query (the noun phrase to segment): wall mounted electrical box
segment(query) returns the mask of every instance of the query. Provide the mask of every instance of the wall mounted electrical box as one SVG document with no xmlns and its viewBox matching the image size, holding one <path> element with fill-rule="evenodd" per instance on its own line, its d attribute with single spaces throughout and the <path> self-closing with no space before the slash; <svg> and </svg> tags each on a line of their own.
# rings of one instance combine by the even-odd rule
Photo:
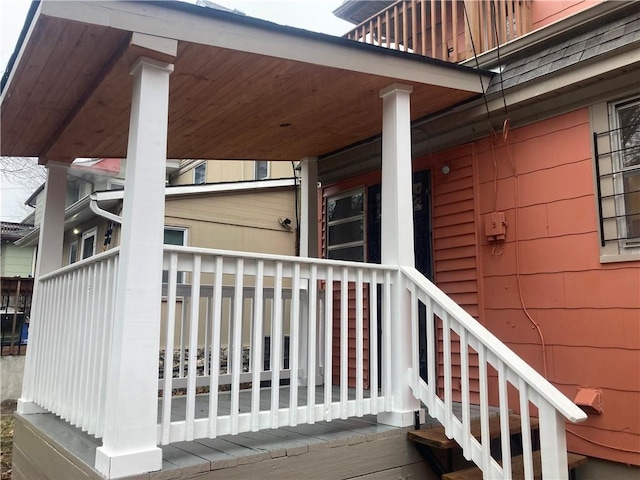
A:
<svg viewBox="0 0 640 480">
<path fill-rule="evenodd" d="M 485 234 L 489 242 L 502 241 L 506 240 L 506 226 L 507 226 L 504 212 L 493 212 L 485 215 Z"/>
</svg>

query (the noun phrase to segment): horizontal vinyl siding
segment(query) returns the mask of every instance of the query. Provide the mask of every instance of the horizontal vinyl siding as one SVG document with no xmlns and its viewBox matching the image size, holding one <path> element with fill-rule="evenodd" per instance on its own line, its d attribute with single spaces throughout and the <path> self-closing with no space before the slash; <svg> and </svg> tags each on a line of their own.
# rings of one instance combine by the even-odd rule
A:
<svg viewBox="0 0 640 480">
<path fill-rule="evenodd" d="M 614 461 L 640 464 L 640 454 L 623 451 L 640 448 L 640 419 L 637 408 L 640 394 L 640 262 L 600 263 L 599 242 L 591 151 L 591 131 L 587 110 L 579 110 L 509 132 L 508 146 L 499 138 L 492 149 L 488 139 L 477 143 L 480 217 L 496 208 L 506 214 L 507 236 L 501 255 L 494 255 L 491 246 L 481 237 L 481 248 L 484 296 L 484 324 L 495 334 L 542 374 L 545 367 L 540 336 L 523 310 L 520 295 L 530 315 L 539 325 L 545 342 L 548 377 L 564 394 L 573 400 L 579 387 L 587 386 L 602 389 L 603 415 L 591 415 L 583 424 L 567 426 L 581 437 L 568 433 L 569 450 Z"/>
<path fill-rule="evenodd" d="M 448 165 L 452 171 L 446 175 L 442 174 L 440 168 L 433 168 L 433 216 L 434 280 L 437 285 L 472 316 L 479 318 L 478 291 L 478 264 L 476 256 L 476 217 L 474 198 L 473 156 L 470 148 L 464 148 L 438 154 L 434 160 L 437 165 Z M 452 383 L 454 391 L 454 400 L 461 400 L 461 379 L 459 345 L 456 334 L 452 334 Z M 471 401 L 477 401 L 479 389 L 477 359 L 475 355 L 471 355 L 469 373 L 470 379 Z M 440 352 L 438 356 L 438 386 L 441 395 L 443 393 L 444 379 L 442 375 L 444 368 L 441 322 L 438 322 L 438 342 Z"/>
</svg>

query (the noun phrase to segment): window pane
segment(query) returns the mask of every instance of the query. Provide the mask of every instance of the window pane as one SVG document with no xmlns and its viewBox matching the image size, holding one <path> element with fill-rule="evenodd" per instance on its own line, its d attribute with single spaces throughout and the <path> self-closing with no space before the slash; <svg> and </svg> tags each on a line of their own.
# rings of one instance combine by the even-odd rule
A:
<svg viewBox="0 0 640 480">
<path fill-rule="evenodd" d="M 93 235 L 83 238 L 82 258 L 85 259 L 93 255 L 94 249 L 95 237 L 96 236 Z"/>
<path fill-rule="evenodd" d="M 363 214 L 364 212 L 364 196 L 363 192 L 359 192 L 347 197 L 336 199 L 328 198 L 327 205 L 327 215 L 328 221 L 332 221 L 351 217 Z"/>
<path fill-rule="evenodd" d="M 640 104 L 635 104 L 618 109 L 620 129 L 622 156 L 622 167 L 640 166 Z"/>
<path fill-rule="evenodd" d="M 629 172 L 625 172 L 623 175 L 624 195 L 625 213 L 627 229 L 627 239 L 640 239 L 640 170 Z"/>
<path fill-rule="evenodd" d="M 330 259 L 350 261 L 364 261 L 364 245 L 358 245 L 360 246 L 355 246 L 343 248 L 339 248 L 328 252 L 328 258 Z"/>
<path fill-rule="evenodd" d="M 77 242 L 73 242 L 70 246 L 69 257 L 69 264 L 75 263 L 77 261 L 78 251 L 78 244 Z"/>
<path fill-rule="evenodd" d="M 258 180 L 262 180 L 267 178 L 268 176 L 268 162 L 266 161 L 256 161 L 255 164 L 255 179 Z"/>
<path fill-rule="evenodd" d="M 330 246 L 353 242 L 364 240 L 364 219 L 360 219 L 355 221 L 329 226 L 329 244 Z"/>
<path fill-rule="evenodd" d="M 176 230 L 164 229 L 164 245 L 175 245 L 180 246 L 184 245 L 184 230 Z"/>
<path fill-rule="evenodd" d="M 194 168 L 194 183 L 197 184 L 202 184 L 206 182 L 206 164 L 201 164 Z"/>
</svg>

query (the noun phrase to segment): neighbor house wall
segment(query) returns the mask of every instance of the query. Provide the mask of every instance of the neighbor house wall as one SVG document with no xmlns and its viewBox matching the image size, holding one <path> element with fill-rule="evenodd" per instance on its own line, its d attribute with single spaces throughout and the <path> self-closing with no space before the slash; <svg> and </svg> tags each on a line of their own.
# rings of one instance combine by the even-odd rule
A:
<svg viewBox="0 0 640 480">
<path fill-rule="evenodd" d="M 241 181 L 249 181 L 256 180 L 255 175 L 255 162 L 250 160 L 206 160 L 206 183 L 230 182 Z M 194 183 L 194 168 L 203 163 L 202 161 L 186 160 L 181 163 L 180 169 L 171 176 L 171 185 L 189 185 Z M 291 162 L 274 162 L 269 162 L 268 173 L 268 179 L 289 178 L 294 176 L 293 166 Z"/>
<path fill-rule="evenodd" d="M 568 445 L 570 451 L 624 463 L 640 465 L 640 409 L 640 261 L 600 263 L 599 240 L 591 146 L 592 130 L 586 108 L 507 132 L 506 142 L 502 135 L 475 143 L 475 161 L 478 172 L 479 194 L 478 226 L 483 226 L 483 216 L 495 210 L 506 213 L 507 236 L 505 244 L 493 246 L 480 234 L 484 310 L 480 313 L 484 324 L 528 363 L 542 373 L 570 399 L 576 398 L 577 387 L 592 387 L 602 390 L 603 414 L 591 414 L 585 423 L 568 426 Z M 534 322 L 540 326 L 540 334 L 534 326 Z M 546 348 L 543 356 L 542 338 Z"/>
<path fill-rule="evenodd" d="M 13 240 L 10 241 L 3 241 L 1 245 L 0 260 L 0 276 L 5 277 L 10 277 L 19 276 L 26 277 L 34 274 L 33 269 L 33 265 L 34 247 L 18 247 L 13 244 Z"/>
</svg>

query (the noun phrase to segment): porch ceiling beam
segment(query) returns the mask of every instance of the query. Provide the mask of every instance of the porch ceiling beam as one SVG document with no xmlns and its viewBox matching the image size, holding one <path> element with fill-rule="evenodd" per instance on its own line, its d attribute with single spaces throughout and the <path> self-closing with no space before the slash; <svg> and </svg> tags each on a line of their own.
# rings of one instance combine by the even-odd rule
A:
<svg viewBox="0 0 640 480">
<path fill-rule="evenodd" d="M 42 7 L 43 14 L 83 22 L 162 37 L 170 33 L 171 37 L 179 40 L 317 65 L 392 78 L 399 81 L 439 86 L 476 93 L 482 93 L 477 70 L 402 52 L 396 52 L 335 37 L 288 27 L 279 27 L 270 22 L 185 4 L 149 1 L 144 3 L 103 1 L 87 2 L 74 1 L 62 2 L 45 0 Z M 481 71 L 484 84 L 488 84 L 492 74 Z"/>
</svg>

